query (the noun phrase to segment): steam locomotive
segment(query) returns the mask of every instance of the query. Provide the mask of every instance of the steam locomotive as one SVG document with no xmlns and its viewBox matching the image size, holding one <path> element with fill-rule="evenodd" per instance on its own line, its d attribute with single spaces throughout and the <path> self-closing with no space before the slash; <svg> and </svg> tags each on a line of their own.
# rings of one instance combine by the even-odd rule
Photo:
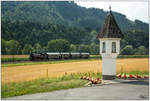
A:
<svg viewBox="0 0 150 101">
<path fill-rule="evenodd" d="M 67 59 L 85 59 L 89 58 L 89 53 L 31 53 L 30 56 L 30 61 L 42 61 L 46 60 L 44 61 L 48 60 L 52 60 Z"/>
</svg>

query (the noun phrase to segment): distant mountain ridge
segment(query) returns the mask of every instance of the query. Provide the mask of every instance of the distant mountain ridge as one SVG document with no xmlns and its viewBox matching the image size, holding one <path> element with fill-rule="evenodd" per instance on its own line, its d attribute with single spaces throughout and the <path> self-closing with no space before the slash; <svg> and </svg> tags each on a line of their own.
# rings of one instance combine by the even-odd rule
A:
<svg viewBox="0 0 150 101">
<path fill-rule="evenodd" d="M 76 3 L 72 2 L 64 1 L 66 2 L 56 1 L 2 1 L 1 4 L 2 16 L 2 20 L 21 21 L 37 22 L 43 24 L 47 24 L 49 23 L 54 24 L 58 24 L 70 26 L 81 27 L 85 28 L 91 31 L 91 30 L 95 29 L 95 30 L 99 31 L 105 19 L 109 12 L 103 11 L 103 9 L 91 8 L 87 8 L 79 6 Z M 127 19 L 125 15 L 119 13 L 113 12 L 113 14 L 120 28 L 123 32 L 126 32 L 130 30 L 141 30 L 147 32 L 149 31 L 148 23 L 145 23 L 139 20 L 132 21 L 128 19 Z"/>
</svg>

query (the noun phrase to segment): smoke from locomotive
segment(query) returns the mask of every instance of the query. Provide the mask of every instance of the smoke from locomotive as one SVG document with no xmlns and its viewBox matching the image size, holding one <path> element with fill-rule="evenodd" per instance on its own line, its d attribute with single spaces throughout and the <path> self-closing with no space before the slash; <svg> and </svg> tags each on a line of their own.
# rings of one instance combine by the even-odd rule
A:
<svg viewBox="0 0 150 101">
<path fill-rule="evenodd" d="M 38 61 L 41 60 L 39 61 L 44 60 L 50 60 L 65 59 L 84 59 L 89 58 L 89 53 L 31 53 L 30 56 L 30 60 L 33 61 Z"/>
</svg>

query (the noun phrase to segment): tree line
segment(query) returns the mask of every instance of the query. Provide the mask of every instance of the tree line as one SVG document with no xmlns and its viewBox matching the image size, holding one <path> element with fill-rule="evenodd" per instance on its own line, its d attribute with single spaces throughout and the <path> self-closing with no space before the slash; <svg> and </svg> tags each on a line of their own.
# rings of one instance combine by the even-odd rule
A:
<svg viewBox="0 0 150 101">
<path fill-rule="evenodd" d="M 36 53 L 45 52 L 80 52 L 84 53 L 82 52 L 87 52 L 94 55 L 98 55 L 99 53 L 99 44 L 92 43 L 88 45 L 81 44 L 79 45 L 70 44 L 69 41 L 68 41 L 64 39 L 60 39 L 52 40 L 49 41 L 46 47 L 40 47 L 42 46 L 38 43 L 37 43 L 33 46 L 30 44 L 25 44 L 23 49 L 21 49 L 21 47 L 18 41 L 14 40 L 4 41 L 6 40 L 2 39 L 2 54 L 30 54 L 32 52 L 38 52 Z M 137 48 L 133 48 L 132 45 L 126 45 L 125 47 L 121 49 L 121 53 L 119 54 L 126 55 L 144 55 L 148 54 L 148 48 L 147 50 L 144 46 L 140 46 Z"/>
<path fill-rule="evenodd" d="M 6 20 L 2 20 L 2 35 L 1 33 L 2 41 L 2 54 L 28 54 L 35 51 L 59 52 L 88 52 L 92 54 L 99 54 L 99 41 L 97 37 L 98 33 L 96 30 L 89 31 L 89 30 L 85 28 L 69 27 L 64 25 L 52 24 L 43 25 L 43 24 L 31 22 L 22 22 Z M 149 38 L 148 33 L 145 32 L 141 30 L 131 30 L 127 32 L 123 32 L 124 36 L 124 37 L 121 41 L 121 54 L 148 54 L 149 44 Z M 143 49 L 144 53 L 138 51 Z M 52 45 L 55 44 L 55 46 Z M 57 48 L 54 47 L 57 46 Z M 130 51 L 130 52 L 127 51 L 131 50 Z"/>
<path fill-rule="evenodd" d="M 92 54 L 98 54 L 99 52 L 99 45 L 94 43 L 89 44 L 91 45 L 86 45 L 82 44 L 78 45 L 70 44 L 69 41 L 65 40 L 66 39 L 61 39 L 51 40 L 49 41 L 47 46 L 41 47 L 42 46 L 38 43 L 37 43 L 33 46 L 30 44 L 25 44 L 22 50 L 21 47 L 21 46 L 18 41 L 14 40 L 11 40 L 7 41 L 3 39 L 2 40 L 2 54 L 30 54 L 32 52 L 38 52 L 36 53 L 45 52 L 83 52 L 81 53 L 86 52 L 90 52 Z"/>
</svg>

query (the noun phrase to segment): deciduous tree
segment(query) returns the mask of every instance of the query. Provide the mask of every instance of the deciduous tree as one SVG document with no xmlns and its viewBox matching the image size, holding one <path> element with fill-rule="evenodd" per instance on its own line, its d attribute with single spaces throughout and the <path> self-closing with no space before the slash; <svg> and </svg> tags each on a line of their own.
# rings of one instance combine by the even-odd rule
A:
<svg viewBox="0 0 150 101">
<path fill-rule="evenodd" d="M 51 52 L 69 52 L 70 50 L 70 45 L 69 41 L 68 41 L 64 39 L 55 39 L 57 40 L 52 40 L 48 42 L 48 46 L 46 47 L 48 47 L 48 51 Z"/>
</svg>

